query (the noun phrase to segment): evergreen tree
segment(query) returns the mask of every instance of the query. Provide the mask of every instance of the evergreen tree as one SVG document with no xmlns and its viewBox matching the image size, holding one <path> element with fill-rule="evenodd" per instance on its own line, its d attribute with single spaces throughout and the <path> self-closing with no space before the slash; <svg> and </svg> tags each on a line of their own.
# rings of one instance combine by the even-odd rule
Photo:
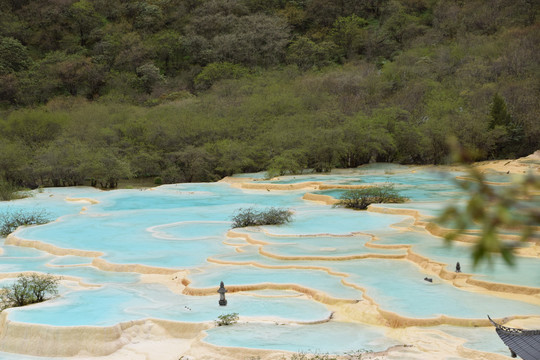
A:
<svg viewBox="0 0 540 360">
<path fill-rule="evenodd" d="M 489 128 L 492 129 L 496 126 L 507 126 L 511 123 L 512 119 L 510 115 L 507 110 L 507 106 L 505 101 L 497 92 L 493 97 L 493 101 L 491 107 L 490 113 L 491 119 L 489 124 Z"/>
</svg>

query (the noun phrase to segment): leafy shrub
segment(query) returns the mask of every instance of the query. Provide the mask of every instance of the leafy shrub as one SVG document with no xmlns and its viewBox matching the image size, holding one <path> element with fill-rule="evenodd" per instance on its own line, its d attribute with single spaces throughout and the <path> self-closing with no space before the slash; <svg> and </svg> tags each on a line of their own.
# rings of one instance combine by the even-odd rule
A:
<svg viewBox="0 0 540 360">
<path fill-rule="evenodd" d="M 6 236 L 8 235 L 17 229 L 17 227 L 24 225 L 35 225 L 44 224 L 50 222 L 50 216 L 45 210 L 41 209 L 35 209 L 31 211 L 24 210 L 20 209 L 21 210 L 11 211 L 12 212 L 7 211 L 0 214 L 0 236 Z"/>
<path fill-rule="evenodd" d="M 175 91 L 161 95 L 159 99 L 160 99 L 161 102 L 168 102 L 177 101 L 194 97 L 194 95 L 190 93 L 191 92 L 184 90 L 180 90 L 182 91 Z"/>
<path fill-rule="evenodd" d="M 0 201 L 6 201 L 18 199 L 26 197 L 30 196 L 26 192 L 22 192 L 21 189 L 15 186 L 9 182 L 4 180 L 0 178 Z"/>
<path fill-rule="evenodd" d="M 307 165 L 307 161 L 304 154 L 300 151 L 294 150 L 296 151 L 287 150 L 281 154 L 276 156 L 271 160 L 267 169 L 267 177 L 271 178 L 288 174 L 301 174 L 303 170 Z"/>
<path fill-rule="evenodd" d="M 215 320 L 216 325 L 219 326 L 224 326 L 231 325 L 237 323 L 237 322 L 239 318 L 238 313 L 228 313 L 230 314 L 225 314 L 219 315 L 217 320 Z"/>
<path fill-rule="evenodd" d="M 366 355 L 371 359 L 373 358 L 369 355 L 374 353 L 373 352 L 372 350 L 363 349 L 359 349 L 361 350 L 350 351 L 345 353 L 345 360 L 361 360 L 366 357 L 363 356 Z M 373 359 L 377 360 L 378 358 Z"/>
<path fill-rule="evenodd" d="M 293 354 L 290 359 L 291 360 L 338 360 L 338 358 L 334 356 L 332 356 L 328 354 L 310 354 L 302 352 L 294 354 Z"/>
<path fill-rule="evenodd" d="M 339 360 L 337 359 L 345 360 L 362 360 L 364 355 L 368 355 L 374 353 L 370 350 L 366 350 L 362 349 L 354 351 L 350 352 L 347 352 L 343 355 L 337 357 L 333 355 L 321 353 L 313 353 L 311 354 L 303 352 L 296 353 L 291 356 L 288 360 Z M 282 359 L 285 360 L 285 358 Z"/>
<path fill-rule="evenodd" d="M 339 202 L 334 205 L 336 206 L 349 208 L 359 210 L 365 210 L 370 204 L 377 203 L 402 203 L 409 199 L 398 194 L 398 193 L 394 188 L 394 184 L 386 184 L 382 186 L 376 186 L 363 189 L 348 190 L 341 195 Z"/>
<path fill-rule="evenodd" d="M 16 281 L 10 286 L 4 286 L 0 291 L 0 311 L 10 307 L 17 307 L 40 302 L 47 300 L 46 295 L 54 296 L 58 294 L 58 288 L 59 278 L 56 277 L 49 274 L 46 275 L 34 274 L 28 275 L 19 275 Z"/>
<path fill-rule="evenodd" d="M 148 63 L 137 67 L 136 72 L 138 79 L 138 84 L 147 94 L 151 94 L 153 89 L 156 84 L 163 80 L 163 76 L 160 73 L 160 69 L 152 63 Z"/>
<path fill-rule="evenodd" d="M 237 79 L 248 74 L 249 70 L 241 65 L 235 64 L 228 62 L 224 62 L 220 63 L 213 63 L 209 64 L 195 77 L 194 82 L 195 86 L 200 89 L 208 89 L 216 82 L 223 79 Z"/>
<path fill-rule="evenodd" d="M 240 208 L 232 218 L 233 223 L 231 227 L 235 228 L 251 226 L 268 225 L 279 225 L 292 221 L 292 213 L 289 209 L 276 208 L 272 207 L 261 211 L 258 211 L 251 207 L 244 209 Z"/>
<path fill-rule="evenodd" d="M 467 165 L 468 179 L 464 181 L 455 181 L 466 195 L 464 206 L 449 205 L 437 219 L 438 222 L 454 230 L 448 232 L 445 236 L 446 241 L 452 241 L 480 225 L 482 230 L 477 234 L 478 238 L 472 248 L 471 253 L 475 267 L 482 262 L 492 263 L 494 255 L 498 253 L 507 265 L 514 266 L 517 259 L 514 252 L 515 248 L 521 245 L 503 240 L 506 232 L 510 229 L 520 236 L 519 240 L 523 242 L 534 241 L 536 228 L 540 222 L 540 213 L 538 209 L 538 202 L 536 194 L 540 191 L 540 178 L 532 172 L 522 177 L 514 179 L 507 185 L 499 187 L 490 185 L 485 175 L 473 166 Z M 463 163 L 469 156 L 468 152 L 461 150 L 455 150 L 456 154 Z"/>
<path fill-rule="evenodd" d="M 163 179 L 160 177 L 156 177 L 154 180 L 154 184 L 157 185 L 162 185 L 163 183 Z"/>
</svg>

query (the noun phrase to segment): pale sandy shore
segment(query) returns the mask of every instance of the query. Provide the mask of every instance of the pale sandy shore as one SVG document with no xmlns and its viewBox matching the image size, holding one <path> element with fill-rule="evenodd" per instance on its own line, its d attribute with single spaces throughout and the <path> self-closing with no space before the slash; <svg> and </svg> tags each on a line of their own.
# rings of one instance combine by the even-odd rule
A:
<svg viewBox="0 0 540 360">
<path fill-rule="evenodd" d="M 513 160 L 501 160 L 477 162 L 478 163 L 473 164 L 473 167 L 481 171 L 486 172 L 496 172 L 512 174 L 524 174 L 528 172 L 532 172 L 536 174 L 540 174 L 540 150 L 538 150 L 532 154 L 528 156 Z"/>
<path fill-rule="evenodd" d="M 102 359 L 119 360 L 209 360 L 213 359 L 236 360 L 282 360 L 291 358 L 291 352 L 214 346 L 205 342 L 206 330 L 213 327 L 214 323 L 184 323 L 154 319 L 147 319 L 122 323 L 109 327 L 80 326 L 76 327 L 59 327 L 17 323 L 9 320 L 9 311 L 0 313 L 0 351 L 51 357 L 67 357 L 83 360 L 98 360 Z M 363 355 L 362 359 L 395 360 L 439 360 L 449 359 L 504 360 L 510 357 L 468 349 L 463 346 L 466 340 L 424 326 L 447 324 L 462 326 L 489 326 L 486 319 L 467 320 L 444 317 L 426 322 L 421 319 L 411 319 L 380 309 L 376 302 L 364 290 L 366 300 L 358 303 L 345 302 L 294 284 L 286 288 L 300 292 L 300 296 L 313 299 L 324 304 L 333 312 L 335 320 L 383 326 L 386 330 L 386 336 L 395 340 L 403 345 L 393 347 L 383 352 Z M 129 271 L 141 274 L 141 282 L 164 284 L 174 293 L 203 296 L 215 293 L 217 288 L 199 289 L 190 287 L 189 272 L 138 265 L 111 264 L 101 258 L 102 252 L 85 252 L 75 249 L 62 249 L 40 242 L 21 239 L 10 235 L 5 244 L 32 247 L 58 255 L 76 255 L 93 257 L 92 266 L 107 271 Z M 495 284 L 474 279 L 471 275 L 448 272 L 444 264 L 436 262 L 415 253 L 405 246 L 406 254 L 393 257 L 413 262 L 426 272 L 463 289 L 540 304 L 540 289 L 508 284 Z M 527 157 L 516 160 L 487 161 L 475 164 L 475 168 L 485 173 L 496 172 L 520 175 L 529 172 L 540 173 L 540 150 Z M 252 183 L 240 178 L 224 179 L 233 186 L 253 190 L 293 190 L 302 189 L 315 190 L 326 188 L 323 183 L 311 182 L 289 185 Z M 444 230 L 430 225 L 429 221 L 415 210 L 401 209 L 390 210 L 375 205 L 369 211 L 401 213 L 413 217 L 416 225 L 437 236 L 443 235 Z M 518 317 L 505 319 L 505 326 L 540 329 L 540 315 L 536 317 Z M 265 243 L 251 238 L 247 235 L 230 232 L 227 238 L 242 237 L 248 242 L 259 245 L 261 254 L 275 258 L 281 257 L 264 250 Z M 333 205 L 334 199 L 320 195 L 306 194 L 304 199 Z M 96 286 L 91 284 L 85 284 L 74 278 L 67 278 L 62 281 L 72 283 L 67 286 Z M 231 292 L 257 289 L 245 286 L 236 288 L 230 287 Z M 374 236 L 366 246 L 382 247 Z M 268 320 L 261 318 L 240 319 L 240 321 L 263 322 Z M 540 257 L 540 250 L 533 248 L 531 256 Z M 0 278 L 13 277 L 18 274 L 3 274 Z M 83 199 L 85 203 L 94 204 L 93 199 Z M 284 287 L 268 284 L 267 289 Z M 321 269 L 331 273 L 330 268 Z"/>
<path fill-rule="evenodd" d="M 152 319 L 127 322 L 108 327 L 55 327 L 14 323 L 7 320 L 5 314 L 0 314 L 0 326 L 4 335 L 0 339 L 0 345 L 3 351 L 51 357 L 66 357 L 82 360 L 97 360 L 101 359 L 120 360 L 136 359 L 147 360 L 186 360 L 190 359 L 205 360 L 221 359 L 228 360 L 255 360 L 276 360 L 291 359 L 292 352 L 215 346 L 204 342 L 205 332 L 212 324 L 183 323 Z M 387 330 L 385 335 L 396 340 L 400 345 L 394 346 L 384 351 L 365 355 L 361 359 L 396 360 L 470 359 L 483 360 L 509 360 L 506 356 L 472 350 L 464 348 L 465 339 L 449 335 L 443 332 L 428 328 L 408 327 Z M 523 320 L 515 325 L 540 326 L 540 318 Z"/>
</svg>

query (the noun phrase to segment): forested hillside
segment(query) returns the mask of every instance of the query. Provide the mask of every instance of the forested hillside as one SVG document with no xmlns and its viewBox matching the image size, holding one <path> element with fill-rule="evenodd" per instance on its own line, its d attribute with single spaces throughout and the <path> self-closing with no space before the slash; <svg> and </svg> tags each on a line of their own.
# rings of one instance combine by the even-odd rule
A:
<svg viewBox="0 0 540 360">
<path fill-rule="evenodd" d="M 115 188 L 119 179 L 131 177 L 160 177 L 164 182 L 209 181 L 238 172 L 268 170 L 272 174 L 294 173 L 308 167 L 320 172 L 336 167 L 353 167 L 374 161 L 426 164 L 446 162 L 448 158 L 448 137 L 453 136 L 479 160 L 527 155 L 540 148 L 540 26 L 537 20 L 540 3 L 534 0 L 159 0 L 134 1 L 118 0 L 0 0 L 0 181 L 26 187 L 88 184 Z"/>
</svg>

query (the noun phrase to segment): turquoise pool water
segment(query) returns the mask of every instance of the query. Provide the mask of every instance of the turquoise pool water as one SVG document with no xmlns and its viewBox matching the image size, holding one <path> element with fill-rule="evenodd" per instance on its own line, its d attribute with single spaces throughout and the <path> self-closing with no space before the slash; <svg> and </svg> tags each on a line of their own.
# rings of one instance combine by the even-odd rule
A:
<svg viewBox="0 0 540 360">
<path fill-rule="evenodd" d="M 374 298 L 383 309 L 395 312 L 409 317 L 424 318 L 432 318 L 444 314 L 452 317 L 465 318 L 485 318 L 486 314 L 491 314 L 495 317 L 503 317 L 510 313 L 517 315 L 539 315 L 539 307 L 518 301 L 509 300 L 465 291 L 435 279 L 433 283 L 423 281 L 424 275 L 415 265 L 405 261 L 399 261 L 375 259 L 368 259 L 336 265 L 335 269 L 350 274 L 346 281 L 365 287 L 369 295 Z"/>
<path fill-rule="evenodd" d="M 237 312 L 243 317 L 260 317 L 284 321 L 307 322 L 325 320 L 331 313 L 322 305 L 312 301 L 300 298 L 260 297 L 244 295 L 229 295 L 227 308 L 220 307 L 215 297 L 196 297 L 174 294 L 162 285 L 129 283 L 127 284 L 110 284 L 101 288 L 78 291 L 67 291 L 60 297 L 36 306 L 9 309 L 9 318 L 14 321 L 60 326 L 92 325 L 97 326 L 109 326 L 125 321 L 150 318 L 165 319 L 187 322 L 211 322 L 224 313 Z"/>
<path fill-rule="evenodd" d="M 31 198 L 0 204 L 0 211 L 43 208 L 58 220 L 45 225 L 23 228 L 14 233 L 17 237 L 44 242 L 61 248 L 100 251 L 102 260 L 117 264 L 138 264 L 178 270 L 188 269 L 191 288 L 211 288 L 224 281 L 226 285 L 295 284 L 333 297 L 350 301 L 363 301 L 366 294 L 383 309 L 411 318 L 432 318 L 441 315 L 463 318 L 485 318 L 486 312 L 495 317 L 518 315 L 540 315 L 540 307 L 523 302 L 464 291 L 436 278 L 432 284 L 422 281 L 426 274 L 416 265 L 404 259 L 378 259 L 332 260 L 344 256 L 397 256 L 406 254 L 406 249 L 369 248 L 364 245 L 377 235 L 376 244 L 388 245 L 403 244 L 412 246 L 413 252 L 447 264 L 451 271 L 458 260 L 464 272 L 472 273 L 478 279 L 540 288 L 540 259 L 520 258 L 514 268 L 507 267 L 496 256 L 493 267 L 472 268 L 469 246 L 455 244 L 449 248 L 442 240 L 414 226 L 409 216 L 352 211 L 301 200 L 306 191 L 271 191 L 243 190 L 224 183 L 206 184 L 173 184 L 145 190 L 100 191 L 84 187 L 47 189 Z M 91 266 L 92 258 L 77 256 L 57 256 L 36 249 L 6 245 L 1 239 L 0 274 L 33 271 L 77 278 L 96 287 L 84 288 L 72 282 L 62 286 L 59 297 L 41 304 L 8 310 L 11 321 L 62 326 L 90 325 L 105 326 L 136 319 L 155 318 L 187 322 L 211 322 L 224 312 L 239 312 L 243 323 L 231 327 L 221 327 L 210 330 L 205 341 L 218 345 L 299 351 L 342 352 L 360 348 L 377 351 L 396 344 L 382 328 L 360 324 L 331 322 L 315 325 L 297 324 L 327 319 L 331 312 L 326 305 L 292 291 L 262 290 L 227 294 L 229 303 L 226 309 L 217 306 L 218 295 L 192 296 L 174 293 L 162 284 L 142 282 L 138 273 L 103 271 Z M 348 172 L 283 177 L 271 182 L 284 184 L 307 181 L 320 181 L 331 184 L 366 184 L 391 182 L 411 200 L 405 204 L 389 204 L 384 207 L 415 209 L 425 216 L 437 216 L 448 201 L 458 201 L 462 195 L 453 179 L 461 173 L 443 174 L 412 167 L 375 165 Z M 232 217 L 241 207 L 263 209 L 271 206 L 288 208 L 294 213 L 293 222 L 279 226 L 265 226 L 235 230 L 267 244 L 251 243 L 242 238 L 228 237 Z M 470 347 L 485 351 L 500 352 L 489 349 L 493 333 L 486 329 L 468 337 Z M 341 190 L 327 190 L 319 193 L 337 196 Z M 97 203 L 67 200 L 93 198 Z M 365 289 L 366 293 L 347 285 L 344 281 Z M 460 336 L 458 330 L 450 327 L 447 332 Z M 504 176 L 494 175 L 493 180 L 504 180 Z M 269 323 L 259 323 L 260 318 L 268 319 Z M 245 177 L 263 178 L 260 174 Z"/>
<path fill-rule="evenodd" d="M 496 332 L 491 328 L 469 328 L 450 326 L 446 325 L 432 328 L 441 331 L 456 337 L 463 338 L 467 340 L 463 347 L 481 351 L 496 353 L 501 355 L 510 356 L 510 353 L 507 346 L 502 342 Z"/>
<path fill-rule="evenodd" d="M 473 266 L 473 262 L 470 256 L 471 249 L 471 245 L 459 243 L 448 243 L 441 238 L 437 238 L 432 236 L 427 233 L 396 232 L 395 234 L 388 234 L 380 239 L 377 243 L 384 244 L 406 244 L 413 245 L 413 250 L 419 254 L 428 257 L 433 260 L 448 264 L 447 269 L 451 271 L 455 270 L 455 264 L 459 261 L 463 272 L 477 274 L 477 279 L 500 283 L 507 283 L 526 286 L 536 287 L 540 287 L 540 276 L 533 276 L 538 270 L 538 260 L 533 258 L 520 257 L 512 267 L 509 267 L 500 256 L 493 256 L 491 264 L 487 263 L 483 263 L 476 267 Z"/>
<path fill-rule="evenodd" d="M 385 336 L 384 328 L 339 322 L 329 322 L 324 324 L 286 326 L 275 324 L 238 324 L 234 326 L 218 327 L 207 331 L 208 335 L 204 341 L 217 345 L 226 346 L 283 350 L 298 352 L 331 353 L 340 354 L 356 351 L 361 349 L 375 351 L 381 351 L 400 343 Z"/>
</svg>

